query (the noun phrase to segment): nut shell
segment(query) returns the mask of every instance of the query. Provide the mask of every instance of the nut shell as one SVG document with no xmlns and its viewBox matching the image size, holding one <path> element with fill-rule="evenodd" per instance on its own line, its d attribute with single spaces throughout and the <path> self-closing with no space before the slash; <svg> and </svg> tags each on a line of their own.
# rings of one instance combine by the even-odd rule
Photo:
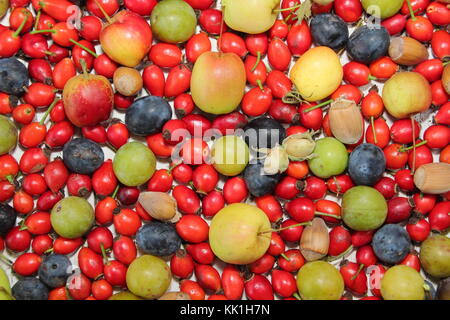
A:
<svg viewBox="0 0 450 320">
<path fill-rule="evenodd" d="M 159 192 L 142 192 L 139 196 L 138 201 L 141 205 L 149 214 L 149 215 L 155 219 L 162 221 L 176 222 L 180 219 L 181 215 L 177 210 L 176 202 L 174 198 L 167 193 Z"/>
<path fill-rule="evenodd" d="M 312 225 L 306 227 L 303 231 L 302 236 L 300 242 L 300 251 L 307 261 L 313 261 L 318 260 L 322 258 L 327 255 L 330 241 L 328 230 L 325 223 L 323 219 L 319 218 L 314 218 L 312 221 Z"/>
<path fill-rule="evenodd" d="M 354 101 L 340 99 L 332 103 L 329 112 L 330 128 L 335 138 L 345 144 L 354 144 L 358 142 L 363 135 L 364 127 L 363 118 L 360 110 Z"/>
<path fill-rule="evenodd" d="M 416 40 L 412 38 L 403 36 L 404 37 L 397 37 L 392 39 L 389 48 L 389 55 L 392 59 L 392 60 L 398 64 L 409 66 L 413 66 L 418 64 L 428 59 L 428 50 L 423 44 Z"/>
</svg>

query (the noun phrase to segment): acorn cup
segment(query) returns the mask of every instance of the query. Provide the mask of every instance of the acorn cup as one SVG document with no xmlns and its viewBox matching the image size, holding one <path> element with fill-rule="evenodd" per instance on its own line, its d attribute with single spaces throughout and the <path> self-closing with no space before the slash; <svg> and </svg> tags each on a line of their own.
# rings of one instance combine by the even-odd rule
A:
<svg viewBox="0 0 450 320">
<path fill-rule="evenodd" d="M 392 60 L 398 64 L 408 66 L 413 66 L 418 64 L 428 59 L 428 51 L 426 47 L 421 43 L 413 38 L 403 36 L 401 37 L 397 37 L 392 39 L 390 43 L 389 50 L 389 55 L 392 59 Z"/>
<path fill-rule="evenodd" d="M 313 261 L 318 260 L 322 258 L 327 255 L 330 241 L 328 230 L 325 223 L 323 219 L 319 218 L 314 218 L 311 225 L 306 227 L 303 231 L 300 242 L 300 251 L 307 261 Z"/>
<path fill-rule="evenodd" d="M 450 96 L 450 64 L 449 64 L 447 65 L 446 65 L 443 71 L 442 80 L 442 84 L 444 88 L 444 89 Z"/>
<path fill-rule="evenodd" d="M 177 207 L 175 199 L 167 193 L 159 192 L 142 192 L 139 196 L 138 201 L 141 205 L 147 212 L 150 216 L 157 220 L 170 222 L 175 223 L 181 218 L 181 214 L 177 211 Z"/>
<path fill-rule="evenodd" d="M 363 118 L 360 110 L 354 101 L 342 99 L 338 99 L 332 103 L 329 112 L 329 116 L 330 128 L 335 138 L 345 144 L 354 144 L 358 142 L 363 135 L 364 127 Z"/>
<path fill-rule="evenodd" d="M 414 175 L 414 182 L 416 186 L 421 192 L 429 194 L 442 194 L 450 191 L 450 164 L 444 163 L 429 163 L 421 166 L 417 169 Z"/>
</svg>

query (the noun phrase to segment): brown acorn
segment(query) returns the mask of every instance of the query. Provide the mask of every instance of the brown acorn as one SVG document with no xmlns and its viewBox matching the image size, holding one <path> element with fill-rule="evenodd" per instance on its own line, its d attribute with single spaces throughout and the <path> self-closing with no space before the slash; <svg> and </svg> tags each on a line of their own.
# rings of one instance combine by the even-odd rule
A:
<svg viewBox="0 0 450 320">
<path fill-rule="evenodd" d="M 450 164 L 444 163 L 429 163 L 421 166 L 417 169 L 414 175 L 414 182 L 417 188 L 424 193 L 431 194 L 442 194 L 450 191 Z"/>
<path fill-rule="evenodd" d="M 142 192 L 139 196 L 138 201 L 151 217 L 158 220 L 163 221 L 176 222 L 180 219 L 181 215 L 177 210 L 176 202 L 174 198 L 167 193 L 159 192 Z"/>
<path fill-rule="evenodd" d="M 401 65 L 412 66 L 416 65 L 428 59 L 428 51 L 426 47 L 421 43 L 413 38 L 403 36 L 401 37 L 397 37 L 392 39 L 390 43 L 389 50 L 389 55 L 392 59 L 396 63 Z"/>
<path fill-rule="evenodd" d="M 127 67 L 119 67 L 114 73 L 113 78 L 113 82 L 116 89 L 119 93 L 125 96 L 133 96 L 139 93 L 139 92 L 143 87 L 143 80 L 140 73 L 136 69 Z"/>
<path fill-rule="evenodd" d="M 306 227 L 303 231 L 300 242 L 300 251 L 307 261 L 313 261 L 318 260 L 322 258 L 327 255 L 330 241 L 329 236 L 328 230 L 325 223 L 323 219 L 319 218 L 314 218 L 312 221 L 312 225 Z"/>
<path fill-rule="evenodd" d="M 329 116 L 330 128 L 335 138 L 345 144 L 355 144 L 360 140 L 363 134 L 364 128 L 363 118 L 360 110 L 354 101 L 342 99 L 338 99 L 332 103 L 329 112 Z"/>
</svg>

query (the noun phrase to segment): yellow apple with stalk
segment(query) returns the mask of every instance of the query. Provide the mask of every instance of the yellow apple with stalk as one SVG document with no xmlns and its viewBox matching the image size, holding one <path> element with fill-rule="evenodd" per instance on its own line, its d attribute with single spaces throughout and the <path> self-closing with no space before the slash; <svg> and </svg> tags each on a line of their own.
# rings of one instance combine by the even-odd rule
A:
<svg viewBox="0 0 450 320">
<path fill-rule="evenodd" d="M 265 32 L 271 28 L 275 22 L 279 12 L 275 10 L 279 7 L 280 1 L 278 0 L 222 0 L 222 8 L 224 16 L 224 20 L 227 25 L 234 30 L 251 34 L 256 34 Z"/>
</svg>

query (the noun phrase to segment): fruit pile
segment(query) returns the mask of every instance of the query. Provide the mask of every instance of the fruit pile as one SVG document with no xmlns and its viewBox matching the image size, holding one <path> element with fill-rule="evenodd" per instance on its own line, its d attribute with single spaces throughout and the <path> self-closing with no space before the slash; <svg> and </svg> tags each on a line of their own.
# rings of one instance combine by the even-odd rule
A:
<svg viewBox="0 0 450 320">
<path fill-rule="evenodd" d="M 362 299 L 450 299 L 450 190 L 450 0 L 221 0 L 0 0 L 0 151 L 0 300 L 101 300 L 144 299 L 183 300 Z"/>
</svg>

